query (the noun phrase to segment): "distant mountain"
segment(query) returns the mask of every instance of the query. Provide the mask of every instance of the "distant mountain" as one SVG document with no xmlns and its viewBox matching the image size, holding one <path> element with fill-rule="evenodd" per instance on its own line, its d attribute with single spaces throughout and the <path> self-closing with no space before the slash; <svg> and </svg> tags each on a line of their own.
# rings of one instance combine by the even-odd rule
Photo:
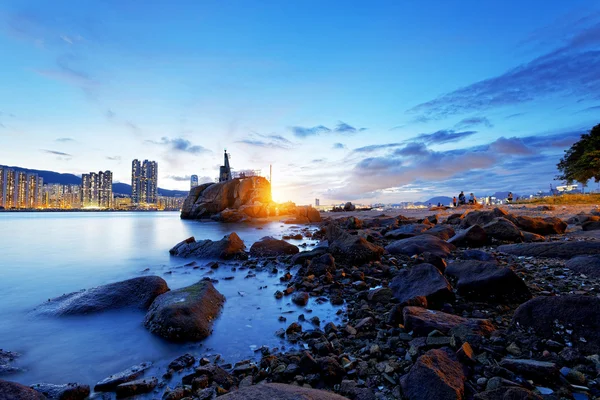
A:
<svg viewBox="0 0 600 400">
<path fill-rule="evenodd" d="M 81 176 L 65 173 L 59 173 L 51 171 L 30 169 L 19 167 L 1 165 L 5 167 L 13 169 L 17 171 L 22 171 L 30 173 L 34 173 L 43 178 L 44 183 L 52 183 L 66 185 L 81 185 Z M 159 187 L 158 192 L 159 196 L 178 197 L 184 197 L 188 195 L 188 191 L 174 190 L 163 189 Z M 113 183 L 113 193 L 118 194 L 131 195 L 131 185 L 124 183 Z"/>
<path fill-rule="evenodd" d="M 436 196 L 424 202 L 416 202 L 413 204 L 418 205 L 430 205 L 428 204 L 437 205 L 439 202 L 443 205 L 447 205 L 451 203 L 452 203 L 452 197 L 444 196 Z"/>
</svg>

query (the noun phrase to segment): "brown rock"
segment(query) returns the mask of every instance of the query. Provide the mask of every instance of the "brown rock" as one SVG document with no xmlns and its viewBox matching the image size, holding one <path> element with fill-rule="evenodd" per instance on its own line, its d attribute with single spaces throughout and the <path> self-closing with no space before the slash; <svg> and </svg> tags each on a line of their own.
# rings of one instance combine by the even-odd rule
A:
<svg viewBox="0 0 600 400">
<path fill-rule="evenodd" d="M 461 365 L 457 361 L 453 359 L 443 350 L 439 349 L 429 351 L 419 358 L 406 376 L 402 379 L 401 383 L 403 394 L 409 400 L 421 400 L 425 399 L 448 400 L 455 400 L 464 399 L 465 390 L 464 385 L 466 377 Z"/>
<path fill-rule="evenodd" d="M 403 309 L 404 324 L 408 331 L 414 331 L 416 335 L 421 336 L 426 335 L 435 330 L 439 331 L 446 336 L 452 329 L 463 325 L 471 330 L 476 334 L 487 335 L 495 330 L 493 324 L 487 320 L 479 319 L 469 319 L 439 311 L 429 310 L 424 308 L 408 306 Z"/>
</svg>

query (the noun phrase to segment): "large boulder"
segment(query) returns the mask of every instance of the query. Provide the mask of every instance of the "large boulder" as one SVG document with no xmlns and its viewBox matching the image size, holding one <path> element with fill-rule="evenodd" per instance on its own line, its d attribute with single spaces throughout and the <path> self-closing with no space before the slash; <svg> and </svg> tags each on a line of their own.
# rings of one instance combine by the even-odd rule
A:
<svg viewBox="0 0 600 400">
<path fill-rule="evenodd" d="M 406 399 L 411 400 L 435 399 L 438 400 L 457 400 L 465 398 L 465 389 L 464 384 L 467 378 L 460 363 L 455 358 L 450 356 L 447 352 L 442 349 L 435 349 L 429 351 L 417 359 L 416 363 L 412 367 L 407 375 L 405 375 L 401 381 L 402 391 Z"/>
<path fill-rule="evenodd" d="M 488 239 L 485 230 L 481 226 L 477 225 L 473 225 L 465 230 L 458 233 L 450 239 L 449 238 L 448 242 L 458 247 L 481 247 L 487 244 Z"/>
<path fill-rule="evenodd" d="M 467 228 L 474 225 L 478 225 L 482 226 L 492 221 L 496 218 L 500 217 L 505 218 L 510 215 L 504 210 L 499 208 L 495 208 L 490 211 L 472 211 L 465 214 L 461 216 L 460 224 L 462 228 Z"/>
<path fill-rule="evenodd" d="M 223 182 L 203 184 L 191 190 L 182 207 L 181 216 L 182 219 L 194 219 L 207 218 L 226 209 L 239 209 L 243 206 L 259 203 L 263 205 L 272 203 L 271 194 L 271 185 L 267 179 L 259 176 L 253 176 L 245 178 L 238 178 Z"/>
<path fill-rule="evenodd" d="M 213 241 L 208 239 L 196 241 L 193 236 L 175 245 L 169 252 L 171 255 L 186 258 L 190 257 L 210 259 L 247 259 L 248 257 L 245 251 L 246 246 L 240 237 L 235 232 L 225 235 L 220 241 Z"/>
<path fill-rule="evenodd" d="M 146 315 L 144 325 L 152 332 L 164 338 L 174 342 L 197 341 L 205 338 L 211 334 L 214 319 L 218 316 L 226 298 L 216 290 L 210 281 L 204 280 L 190 286 L 168 292 L 156 298 Z"/>
<path fill-rule="evenodd" d="M 562 341 L 569 340 L 573 346 L 592 354 L 600 351 L 600 312 L 600 298 L 581 295 L 567 295 L 552 297 L 538 297 L 528 301 L 517 308 L 513 316 L 512 327 L 517 328 L 531 329 L 538 335 L 544 338 Z"/>
<path fill-rule="evenodd" d="M 391 239 L 403 239 L 420 235 L 429 230 L 432 226 L 429 224 L 406 224 L 408 225 L 403 225 L 398 228 L 388 232 L 385 235 L 386 238 Z"/>
<path fill-rule="evenodd" d="M 469 329 L 476 334 L 483 335 L 488 335 L 495 330 L 494 326 L 489 320 L 470 318 L 466 318 L 451 314 L 427 309 L 420 307 L 409 306 L 403 308 L 403 313 L 404 325 L 408 331 L 414 331 L 415 335 L 420 336 L 425 336 L 436 329 L 443 334 L 448 334 L 452 330 L 461 326 Z"/>
<path fill-rule="evenodd" d="M 426 297 L 428 306 L 439 307 L 444 303 L 454 301 L 454 295 L 452 288 L 446 279 L 434 265 L 424 263 L 416 265 L 409 269 L 400 270 L 392 280 L 389 285 L 393 292 L 394 296 L 401 304 L 413 301 L 418 297 Z"/>
<path fill-rule="evenodd" d="M 600 242 L 594 241 L 554 241 L 556 242 L 533 243 L 526 243 L 503 245 L 497 248 L 498 251 L 518 256 L 525 256 L 568 259 L 581 255 L 591 255 L 600 254 Z"/>
<path fill-rule="evenodd" d="M 454 236 L 455 235 L 455 231 L 451 226 L 445 225 L 437 225 L 432 228 L 425 231 L 424 234 L 432 235 L 437 237 L 443 240 L 447 240 Z"/>
<path fill-rule="evenodd" d="M 386 246 L 385 250 L 394 255 L 399 254 L 410 256 L 422 254 L 428 252 L 439 257 L 446 258 L 455 248 L 455 246 L 433 235 L 421 235 L 419 236 L 395 241 Z"/>
<path fill-rule="evenodd" d="M 298 247 L 283 240 L 278 239 L 268 236 L 262 238 L 258 241 L 253 244 L 250 249 L 250 254 L 254 257 L 268 257 L 286 255 L 292 255 L 300 252 Z"/>
<path fill-rule="evenodd" d="M 307 269 L 307 275 L 315 275 L 316 277 L 320 277 L 328 273 L 334 274 L 336 270 L 335 260 L 332 255 L 328 253 L 321 256 L 312 259 Z"/>
<path fill-rule="evenodd" d="M 371 261 L 379 261 L 385 250 L 381 247 L 369 242 L 365 239 L 356 235 L 352 235 L 345 231 L 336 224 L 331 224 L 327 226 L 326 233 L 329 244 L 329 252 L 338 260 L 344 261 L 348 263 L 361 264 Z"/>
<path fill-rule="evenodd" d="M 296 209 L 296 213 L 297 217 L 305 218 L 308 222 L 313 223 L 322 221 L 321 216 L 319 210 L 316 209 L 311 206 L 298 206 Z"/>
<path fill-rule="evenodd" d="M 109 284 L 77 292 L 67 294 L 51 299 L 37 307 L 36 311 L 41 313 L 59 316 L 88 314 L 123 308 L 134 308 L 146 310 L 157 296 L 170 291 L 164 279 L 157 276 L 143 276 Z"/>
<path fill-rule="evenodd" d="M 589 255 L 585 256 L 577 256 L 567 261 L 565 265 L 568 268 L 572 270 L 586 275 L 589 277 L 600 278 L 600 255 Z"/>
<path fill-rule="evenodd" d="M 563 234 L 567 227 L 567 223 L 556 217 L 548 217 L 544 218 L 524 216 L 513 217 L 513 222 L 520 228 L 525 231 L 542 235 L 557 234 Z"/>
<path fill-rule="evenodd" d="M 44 395 L 28 387 L 15 382 L 5 381 L 0 379 L 0 399 L 5 400 L 45 400 L 46 398 Z"/>
<path fill-rule="evenodd" d="M 451 276 L 457 279 L 456 287 L 460 295 L 468 299 L 501 302 L 520 302 L 531 298 L 531 294 L 528 288 L 522 279 L 517 276 L 512 269 L 500 266 L 493 262 L 486 262 L 470 260 L 468 261 L 455 261 L 448 266 L 445 272 L 446 275 Z"/>
<path fill-rule="evenodd" d="M 233 223 L 240 222 L 247 220 L 248 214 L 243 212 L 240 210 L 230 209 L 228 208 L 220 212 L 211 216 L 211 220 L 212 219 L 219 222 L 229 223 Z"/>
<path fill-rule="evenodd" d="M 501 218 L 496 218 L 487 224 L 483 226 L 483 228 L 487 236 L 494 239 L 505 242 L 522 242 L 524 238 L 523 234 L 515 224 L 505 218 L 499 217 Z"/>
<path fill-rule="evenodd" d="M 90 393 L 90 386 L 76 383 L 60 384 L 39 383 L 31 386 L 31 388 L 42 394 L 50 400 L 82 400 L 87 399 Z"/>
<path fill-rule="evenodd" d="M 244 387 L 221 396 L 219 398 L 225 400 L 261 400 L 265 399 L 280 400 L 349 400 L 346 398 L 331 392 L 292 385 L 277 383 L 262 383 L 257 385 Z"/>
</svg>

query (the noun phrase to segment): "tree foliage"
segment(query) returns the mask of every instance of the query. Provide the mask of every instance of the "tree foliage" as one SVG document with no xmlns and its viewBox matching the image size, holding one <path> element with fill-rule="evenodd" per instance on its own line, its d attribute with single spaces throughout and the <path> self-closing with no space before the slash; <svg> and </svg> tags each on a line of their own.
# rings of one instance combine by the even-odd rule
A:
<svg viewBox="0 0 600 400">
<path fill-rule="evenodd" d="M 580 140 L 575 143 L 566 151 L 563 157 L 557 165 L 560 174 L 557 179 L 565 181 L 570 185 L 574 182 L 578 182 L 585 186 L 589 180 L 593 178 L 596 182 L 600 182 L 600 124 L 598 124 L 588 133 L 581 135 Z"/>
</svg>

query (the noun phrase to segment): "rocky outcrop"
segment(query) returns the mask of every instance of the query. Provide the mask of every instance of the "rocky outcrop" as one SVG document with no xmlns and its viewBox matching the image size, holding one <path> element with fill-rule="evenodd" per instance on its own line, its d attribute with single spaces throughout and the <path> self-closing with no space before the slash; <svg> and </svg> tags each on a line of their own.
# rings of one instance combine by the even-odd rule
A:
<svg viewBox="0 0 600 400">
<path fill-rule="evenodd" d="M 452 358 L 443 349 L 435 349 L 429 351 L 420 357 L 410 370 L 408 374 L 402 379 L 401 384 L 404 397 L 409 400 L 421 400 L 425 399 L 448 400 L 459 400 L 465 398 L 464 393 L 465 391 L 464 384 L 467 379 L 461 365 L 456 359 Z"/>
<path fill-rule="evenodd" d="M 217 241 L 213 241 L 208 239 L 196 241 L 193 236 L 175 245 L 169 252 L 171 255 L 184 258 L 191 257 L 209 259 L 223 259 L 227 260 L 234 259 L 238 259 L 243 260 L 249 258 L 245 250 L 246 246 L 240 237 L 234 232 Z"/>
<path fill-rule="evenodd" d="M 334 393 L 321 390 L 311 389 L 303 387 L 278 383 L 267 383 L 253 386 L 244 387 L 220 397 L 220 399 L 227 400 L 255 400 L 266 399 L 289 400 L 349 400 L 346 398 Z"/>
<path fill-rule="evenodd" d="M 163 279 L 157 276 L 144 276 L 101 286 L 64 295 L 50 300 L 36 308 L 37 312 L 58 316 L 89 314 L 122 308 L 136 308 L 146 310 L 154 300 L 158 296 L 169 291 L 167 284 Z"/>
<path fill-rule="evenodd" d="M 510 302 L 522 302 L 532 297 L 524 281 L 516 275 L 510 268 L 500 266 L 493 262 L 484 262 L 471 260 L 469 261 L 454 262 L 449 265 L 445 271 L 446 275 L 451 276 L 457 279 L 456 286 L 458 293 L 462 296 L 470 299 L 499 302 L 503 301 Z"/>
<path fill-rule="evenodd" d="M 583 255 L 589 255 L 600 254 L 600 242 L 592 241 L 555 241 L 557 242 L 533 243 L 528 243 L 504 245 L 497 247 L 498 251 L 518 256 L 526 256 L 569 259 L 576 256 Z"/>
<path fill-rule="evenodd" d="M 176 342 L 197 341 L 205 338 L 211 334 L 214 319 L 218 316 L 226 298 L 216 290 L 210 281 L 201 281 L 193 285 L 171 291 L 160 296 L 155 299 L 145 317 L 144 324 L 150 331 L 168 340 Z"/>
<path fill-rule="evenodd" d="M 401 254 L 409 256 L 422 254 L 427 252 L 442 258 L 446 258 L 455 248 L 455 246 L 433 235 L 421 235 L 421 236 L 399 240 L 391 243 L 385 248 L 390 254 Z"/>
<path fill-rule="evenodd" d="M 132 381 L 141 376 L 146 370 L 152 366 L 152 362 L 143 362 L 143 363 L 133 366 L 121 372 L 112 375 L 98 382 L 94 387 L 94 391 L 101 392 L 106 392 L 113 391 L 120 385 L 124 383 Z"/>
<path fill-rule="evenodd" d="M 31 388 L 40 393 L 50 400 L 82 400 L 87 399 L 90 394 L 90 386 L 76 383 L 60 384 L 62 385 L 43 383 L 31 385 Z"/>
<path fill-rule="evenodd" d="M 258 241 L 253 244 L 250 249 L 250 254 L 254 257 L 269 257 L 285 255 L 291 255 L 296 254 L 300 251 L 298 247 L 287 242 L 283 240 L 276 239 L 269 236 L 267 236 L 262 238 Z"/>
<path fill-rule="evenodd" d="M 0 380 L 0 399 L 5 400 L 45 400 L 46 398 L 44 395 L 28 387 L 15 382 Z"/>
<path fill-rule="evenodd" d="M 266 178 L 254 176 L 252 177 L 240 178 L 218 183 L 210 183 L 204 184 L 192 189 L 186 199 L 182 208 L 181 215 L 181 219 L 195 219 L 208 218 L 221 212 L 226 209 L 238 209 L 249 216 L 267 216 L 271 211 L 269 207 L 272 202 L 271 197 L 271 187 L 269 182 Z"/>
<path fill-rule="evenodd" d="M 413 301 L 418 297 L 423 297 L 427 299 L 428 306 L 439 307 L 444 303 L 454 301 L 454 296 L 452 288 L 448 282 L 436 267 L 430 264 L 419 264 L 411 268 L 399 271 L 389 285 L 393 292 L 394 296 L 401 304 Z"/>
<path fill-rule="evenodd" d="M 7 351 L 0 349 L 0 376 L 22 371 L 21 369 L 12 365 L 13 361 L 18 358 L 20 354 L 11 351 Z"/>
<path fill-rule="evenodd" d="M 580 295 L 566 295 L 553 297 L 541 297 L 535 298 L 523 304 L 515 311 L 512 322 L 512 328 L 532 329 L 537 334 L 547 339 L 569 340 L 573 346 L 593 354 L 600 351 L 600 312 L 600 298 Z"/>
</svg>

